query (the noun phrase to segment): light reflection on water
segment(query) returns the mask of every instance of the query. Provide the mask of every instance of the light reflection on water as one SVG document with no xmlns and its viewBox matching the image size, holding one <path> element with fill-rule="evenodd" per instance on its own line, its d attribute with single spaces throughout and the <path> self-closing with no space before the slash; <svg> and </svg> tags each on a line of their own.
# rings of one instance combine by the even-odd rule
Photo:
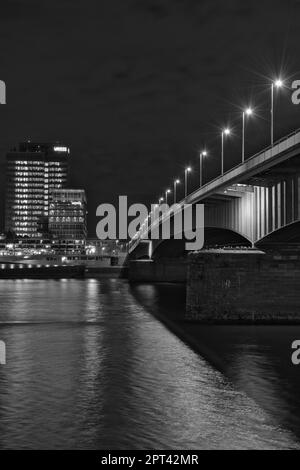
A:
<svg viewBox="0 0 300 470">
<path fill-rule="evenodd" d="M 232 385 L 223 375 L 188 347 L 148 312 L 147 306 L 152 303 L 154 310 L 179 307 L 176 288 L 168 290 L 169 308 L 164 297 L 159 296 L 156 287 L 147 286 L 136 296 L 125 280 L 56 280 L 0 281 L 0 338 L 7 343 L 7 366 L 0 366 L 0 448 L 174 449 L 237 448 L 293 448 L 300 447 L 294 434 L 279 425 L 272 415 L 266 413 L 251 399 Z M 257 361 L 252 365 L 251 375 L 261 377 L 265 368 L 258 354 Z M 240 380 L 244 381 L 242 363 L 234 369 L 240 369 Z M 269 380 L 261 384 L 261 388 L 269 385 Z M 275 392 L 272 399 L 279 400 Z"/>
</svg>

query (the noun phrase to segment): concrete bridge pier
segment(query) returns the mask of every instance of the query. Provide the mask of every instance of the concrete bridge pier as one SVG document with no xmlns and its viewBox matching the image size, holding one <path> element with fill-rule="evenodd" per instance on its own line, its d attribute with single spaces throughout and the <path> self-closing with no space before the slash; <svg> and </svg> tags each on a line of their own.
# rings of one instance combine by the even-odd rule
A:
<svg viewBox="0 0 300 470">
<path fill-rule="evenodd" d="M 190 254 L 187 275 L 187 294 L 185 320 L 207 323 L 300 323 L 300 252 L 280 254 L 276 253 L 267 253 L 257 250 L 206 250 Z"/>
<path fill-rule="evenodd" d="M 185 258 L 176 259 L 172 258 L 164 258 L 157 260 L 134 260 L 129 262 L 128 276 L 129 282 L 153 282 L 186 283 L 187 265 L 187 259 Z"/>
</svg>

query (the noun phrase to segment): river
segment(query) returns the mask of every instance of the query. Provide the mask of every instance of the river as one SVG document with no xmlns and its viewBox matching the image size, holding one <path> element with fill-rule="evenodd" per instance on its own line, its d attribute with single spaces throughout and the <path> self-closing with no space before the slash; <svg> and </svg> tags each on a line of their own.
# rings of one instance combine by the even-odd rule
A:
<svg viewBox="0 0 300 470">
<path fill-rule="evenodd" d="M 111 279 L 64 279 L 60 280 L 0 280 L 0 340 L 5 341 L 7 349 L 7 365 L 0 365 L 0 449 L 253 449 L 300 448 L 300 420 L 299 385 L 300 369 L 290 363 L 290 340 L 300 338 L 300 327 L 199 327 L 199 338 L 212 352 L 212 356 L 195 352 L 157 319 L 156 315 L 180 316 L 184 310 L 184 291 L 178 286 L 143 285 L 132 287 L 125 280 Z M 220 357 L 220 365 L 216 366 L 215 357 Z"/>
</svg>

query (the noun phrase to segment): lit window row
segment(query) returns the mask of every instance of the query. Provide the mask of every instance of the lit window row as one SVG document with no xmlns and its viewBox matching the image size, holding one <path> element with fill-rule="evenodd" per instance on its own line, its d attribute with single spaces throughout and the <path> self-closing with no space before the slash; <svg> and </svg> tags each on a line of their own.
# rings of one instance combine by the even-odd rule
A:
<svg viewBox="0 0 300 470">
<path fill-rule="evenodd" d="M 49 220 L 49 222 L 68 222 L 84 222 L 84 218 L 82 217 L 50 217 Z"/>
<path fill-rule="evenodd" d="M 55 167 L 60 166 L 66 166 L 66 163 L 58 161 L 57 162 L 53 161 L 46 162 L 43 160 L 29 160 L 31 161 L 23 160 L 9 160 L 8 163 L 9 165 L 13 165 L 13 164 L 17 165 L 21 165 L 22 167 L 25 165 L 31 166 L 35 165 L 40 166 L 51 166 Z"/>
</svg>

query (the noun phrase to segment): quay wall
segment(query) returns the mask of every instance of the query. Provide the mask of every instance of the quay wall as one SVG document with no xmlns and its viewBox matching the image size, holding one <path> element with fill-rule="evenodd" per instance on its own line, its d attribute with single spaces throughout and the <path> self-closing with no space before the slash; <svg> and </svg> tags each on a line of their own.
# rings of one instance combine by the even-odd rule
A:
<svg viewBox="0 0 300 470">
<path fill-rule="evenodd" d="M 300 323 L 300 253 L 285 255 L 271 253 L 267 254 L 256 250 L 250 251 L 209 250 L 192 253 L 188 256 L 186 308 L 185 320 L 208 323 Z"/>
<path fill-rule="evenodd" d="M 182 283 L 186 283 L 187 267 L 187 259 L 172 259 L 164 258 L 156 261 L 150 260 L 134 260 L 129 262 L 128 273 L 128 278 L 130 282 L 161 282 Z"/>
</svg>

